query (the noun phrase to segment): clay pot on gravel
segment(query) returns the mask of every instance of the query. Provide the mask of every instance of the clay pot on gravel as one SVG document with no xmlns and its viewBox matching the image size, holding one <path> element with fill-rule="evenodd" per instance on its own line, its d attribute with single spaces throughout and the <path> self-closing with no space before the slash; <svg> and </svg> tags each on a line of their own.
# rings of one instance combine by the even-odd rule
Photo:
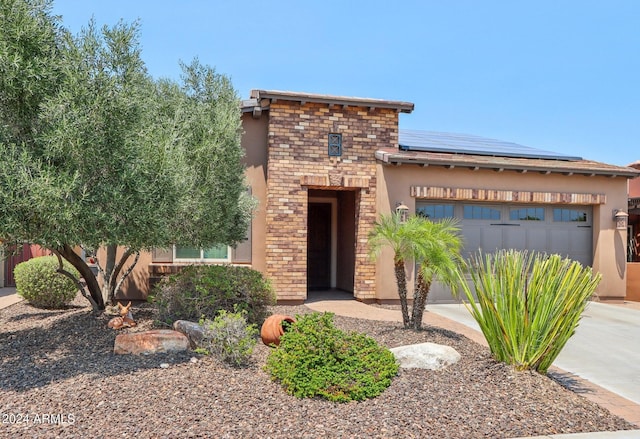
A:
<svg viewBox="0 0 640 439">
<path fill-rule="evenodd" d="M 271 347 L 278 346 L 280 342 L 280 337 L 286 332 L 286 326 L 295 322 L 295 318 L 286 315 L 274 314 L 267 318 L 263 323 L 260 334 L 264 344 Z"/>
</svg>

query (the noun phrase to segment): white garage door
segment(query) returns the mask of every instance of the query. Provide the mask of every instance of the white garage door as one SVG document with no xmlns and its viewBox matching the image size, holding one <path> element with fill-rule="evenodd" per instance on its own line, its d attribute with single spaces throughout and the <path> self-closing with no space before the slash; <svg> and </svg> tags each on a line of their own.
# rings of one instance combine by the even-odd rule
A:
<svg viewBox="0 0 640 439">
<path fill-rule="evenodd" d="M 495 205 L 464 203 L 445 204 L 441 203 L 417 202 L 416 213 L 434 220 L 452 216 L 460 219 L 463 239 L 465 257 L 469 257 L 481 250 L 485 253 L 493 252 L 497 249 L 514 249 L 535 251 L 561 255 L 590 266 L 592 262 L 592 206 L 547 206 L 499 204 Z M 430 294 L 429 303 L 444 303 L 454 301 L 449 290 L 439 285 L 434 285 Z"/>
</svg>

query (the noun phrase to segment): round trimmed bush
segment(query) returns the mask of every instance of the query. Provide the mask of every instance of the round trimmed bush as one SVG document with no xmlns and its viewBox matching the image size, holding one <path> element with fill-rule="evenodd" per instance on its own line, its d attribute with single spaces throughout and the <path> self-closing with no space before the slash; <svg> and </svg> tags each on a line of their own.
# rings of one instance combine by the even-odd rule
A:
<svg viewBox="0 0 640 439">
<path fill-rule="evenodd" d="M 17 294 L 22 297 L 35 307 L 57 309 L 64 308 L 74 299 L 78 291 L 77 285 L 66 276 L 57 272 L 59 265 L 57 256 L 41 256 L 18 264 L 14 269 L 14 275 Z M 77 271 L 68 261 L 63 261 L 63 268 L 75 276 L 80 277 Z"/>
<path fill-rule="evenodd" d="M 265 368 L 274 380 L 279 381 L 288 393 L 300 398 L 320 396 L 331 401 L 342 402 L 372 398 L 383 392 L 391 383 L 391 378 L 396 375 L 399 366 L 393 354 L 386 348 L 379 345 L 373 338 L 357 332 L 346 333 L 334 327 L 332 313 L 314 313 L 302 316 L 296 316 L 296 320 L 281 337 L 279 346 L 270 352 Z"/>
<path fill-rule="evenodd" d="M 203 318 L 213 319 L 221 309 L 231 313 L 246 311 L 246 320 L 252 324 L 261 325 L 269 313 L 267 306 L 275 304 L 275 297 L 272 287 L 266 278 L 259 272 L 250 268 L 227 265 L 194 265 L 183 268 L 180 272 L 165 279 L 155 287 L 152 301 L 158 309 L 160 321 L 170 324 L 177 320 L 186 320 L 197 321 Z"/>
</svg>

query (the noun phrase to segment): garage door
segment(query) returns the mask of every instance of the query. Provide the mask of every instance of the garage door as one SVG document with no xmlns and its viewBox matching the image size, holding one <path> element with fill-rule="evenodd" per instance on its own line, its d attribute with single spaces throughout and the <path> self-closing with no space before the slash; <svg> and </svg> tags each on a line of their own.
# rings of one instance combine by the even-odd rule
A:
<svg viewBox="0 0 640 439">
<path fill-rule="evenodd" d="M 450 204 L 419 202 L 416 208 L 417 213 L 434 220 L 452 216 L 460 219 L 464 246 L 464 254 L 467 258 L 475 254 L 480 250 L 485 253 L 493 252 L 497 249 L 514 249 L 535 251 L 561 255 L 577 261 L 584 265 L 592 265 L 592 206 L 575 206 L 571 207 L 497 204 L 496 205 L 465 203 L 454 203 Z M 429 303 L 442 303 L 454 301 L 449 291 L 441 286 L 435 286 L 430 294 Z"/>
</svg>

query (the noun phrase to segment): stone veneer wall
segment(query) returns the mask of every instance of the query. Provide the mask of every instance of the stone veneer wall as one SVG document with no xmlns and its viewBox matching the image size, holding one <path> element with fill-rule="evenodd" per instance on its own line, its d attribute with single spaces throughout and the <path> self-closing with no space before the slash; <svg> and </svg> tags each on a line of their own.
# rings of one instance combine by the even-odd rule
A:
<svg viewBox="0 0 640 439">
<path fill-rule="evenodd" d="M 368 256 L 367 237 L 377 217 L 376 206 L 376 168 L 375 151 L 380 148 L 398 146 L 398 112 L 393 109 L 359 107 L 278 100 L 271 103 L 269 111 L 267 193 L 266 274 L 271 280 L 280 301 L 302 301 L 307 297 L 307 229 L 308 189 L 356 190 L 356 234 L 354 296 L 362 300 L 375 299 L 375 265 Z M 328 133 L 342 133 L 342 157 L 328 157 Z"/>
</svg>

